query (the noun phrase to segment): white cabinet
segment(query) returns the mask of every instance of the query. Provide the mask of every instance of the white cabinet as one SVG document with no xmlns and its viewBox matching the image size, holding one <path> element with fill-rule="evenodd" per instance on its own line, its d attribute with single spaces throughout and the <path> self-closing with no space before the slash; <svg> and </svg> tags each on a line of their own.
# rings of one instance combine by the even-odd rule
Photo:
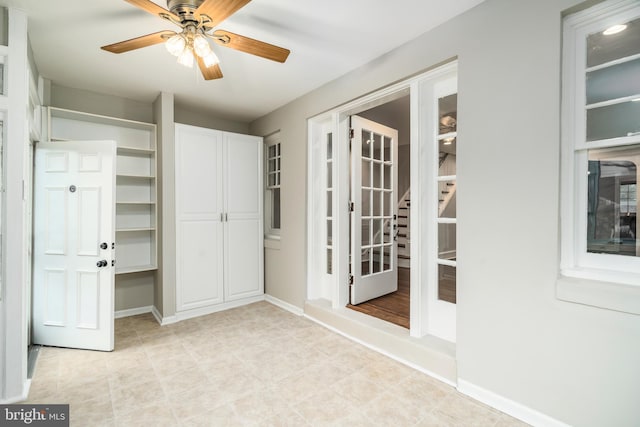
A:
<svg viewBox="0 0 640 427">
<path fill-rule="evenodd" d="M 175 186 L 176 202 L 177 266 L 176 300 L 178 313 L 191 311 L 193 315 L 201 314 L 262 299 L 264 291 L 263 280 L 262 167 L 262 138 L 176 124 L 176 173 Z"/>
<path fill-rule="evenodd" d="M 53 141 L 60 140 L 115 140 L 117 144 L 116 178 L 116 274 L 157 270 L 156 193 L 156 125 L 62 109 L 48 107 L 49 139 Z"/>
</svg>

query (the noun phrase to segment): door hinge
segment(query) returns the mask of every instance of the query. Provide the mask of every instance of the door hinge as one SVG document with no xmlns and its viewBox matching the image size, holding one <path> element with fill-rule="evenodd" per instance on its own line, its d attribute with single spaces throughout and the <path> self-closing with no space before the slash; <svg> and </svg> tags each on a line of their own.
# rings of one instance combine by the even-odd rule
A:
<svg viewBox="0 0 640 427">
<path fill-rule="evenodd" d="M 354 130 L 355 129 L 351 128 L 349 130 L 349 138 L 352 139 L 354 138 Z"/>
<path fill-rule="evenodd" d="M 354 279 L 353 275 L 350 274 L 349 277 L 349 285 L 353 285 L 354 281 Z"/>
<path fill-rule="evenodd" d="M 350 201 L 349 204 L 349 212 L 354 212 L 354 202 Z"/>
</svg>

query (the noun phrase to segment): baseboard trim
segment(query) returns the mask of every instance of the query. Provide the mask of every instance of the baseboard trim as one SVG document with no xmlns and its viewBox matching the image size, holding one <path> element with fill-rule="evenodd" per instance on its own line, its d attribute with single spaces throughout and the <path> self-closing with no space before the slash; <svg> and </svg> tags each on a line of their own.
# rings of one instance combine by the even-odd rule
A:
<svg viewBox="0 0 640 427">
<path fill-rule="evenodd" d="M 11 397 L 7 399 L 0 399 L 0 404 L 3 405 L 7 405 L 19 403 L 27 400 L 29 394 L 30 388 L 32 381 L 31 379 L 27 379 L 24 384 L 23 387 L 23 394 L 20 396 L 15 397 Z"/>
<path fill-rule="evenodd" d="M 162 326 L 164 326 L 169 324 L 176 323 L 178 320 L 174 317 L 176 316 L 171 316 L 163 317 L 155 306 L 153 306 L 151 312 L 154 317 L 158 323 Z"/>
<path fill-rule="evenodd" d="M 116 319 L 133 316 L 142 314 L 151 313 L 152 313 L 153 306 L 144 306 L 146 307 L 141 307 L 129 309 L 115 311 L 115 317 Z"/>
<path fill-rule="evenodd" d="M 481 402 L 499 410 L 509 415 L 533 426 L 556 427 L 569 427 L 569 425 L 540 412 L 490 391 L 464 380 L 458 378 L 458 391 Z"/>
<path fill-rule="evenodd" d="M 285 310 L 290 312 L 298 316 L 304 316 L 304 310 L 294 305 L 279 299 L 270 295 L 266 294 L 265 297 L 265 301 Z"/>
<path fill-rule="evenodd" d="M 215 305 L 182 311 L 178 312 L 174 315 L 169 317 L 165 317 L 161 319 L 161 325 L 164 325 L 181 321 L 193 318 L 218 312 L 258 302 L 265 301 L 265 295 L 260 295 L 252 297 L 240 299 Z"/>
</svg>

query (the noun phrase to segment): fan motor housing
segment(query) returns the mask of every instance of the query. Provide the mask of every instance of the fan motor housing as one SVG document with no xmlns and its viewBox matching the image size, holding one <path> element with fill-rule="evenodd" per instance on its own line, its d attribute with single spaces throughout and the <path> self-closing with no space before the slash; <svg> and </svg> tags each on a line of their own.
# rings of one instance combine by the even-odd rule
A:
<svg viewBox="0 0 640 427">
<path fill-rule="evenodd" d="M 167 0 L 167 5 L 169 10 L 174 14 L 182 18 L 193 19 L 193 15 L 195 11 L 205 0 Z"/>
</svg>

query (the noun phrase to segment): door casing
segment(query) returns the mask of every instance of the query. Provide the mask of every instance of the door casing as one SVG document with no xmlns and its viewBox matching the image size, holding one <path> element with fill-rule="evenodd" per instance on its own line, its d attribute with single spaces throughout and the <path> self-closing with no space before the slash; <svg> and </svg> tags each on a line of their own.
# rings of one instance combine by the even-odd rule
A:
<svg viewBox="0 0 640 427">
<path fill-rule="evenodd" d="M 420 165 L 427 164 L 433 150 L 429 149 L 435 138 L 433 123 L 419 119 L 433 112 L 433 86 L 439 81 L 457 76 L 457 59 L 414 77 L 392 85 L 314 117 L 308 120 L 308 162 L 307 235 L 307 299 L 311 300 L 328 296 L 333 309 L 341 309 L 349 303 L 349 237 L 350 233 L 349 202 L 349 116 L 410 94 L 411 149 L 411 168 L 410 177 L 412 193 L 421 195 L 419 200 L 412 200 L 410 218 L 412 239 L 415 243 L 411 245 L 410 278 L 410 336 L 423 337 L 438 329 L 429 325 L 428 307 L 430 295 L 429 282 L 430 268 L 418 261 L 429 255 L 429 248 L 433 246 L 438 234 L 428 233 L 432 225 L 425 219 L 430 200 L 437 204 L 437 197 L 429 197 L 429 175 Z M 318 224 L 325 222 L 322 213 L 327 211 L 323 201 L 313 195 L 318 193 L 318 180 L 314 177 L 321 176 L 322 160 L 318 154 L 318 144 L 323 143 L 320 137 L 328 126 L 333 135 L 333 177 L 334 187 L 332 203 L 334 209 L 332 262 L 334 269 L 328 281 L 317 248 L 322 245 L 327 233 Z M 455 342 L 455 331 L 452 337 L 444 338 Z"/>
</svg>

